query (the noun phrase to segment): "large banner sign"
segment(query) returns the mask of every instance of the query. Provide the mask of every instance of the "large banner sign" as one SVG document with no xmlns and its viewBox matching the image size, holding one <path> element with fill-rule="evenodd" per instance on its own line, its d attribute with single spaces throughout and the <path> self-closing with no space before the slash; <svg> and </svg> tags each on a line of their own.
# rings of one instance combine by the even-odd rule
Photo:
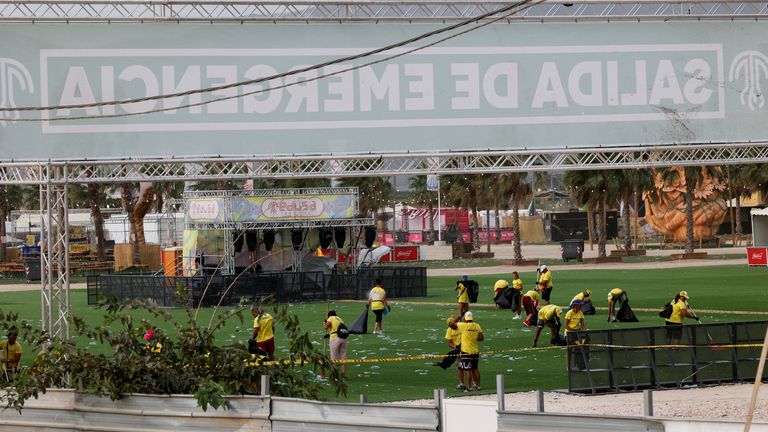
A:
<svg viewBox="0 0 768 432">
<path fill-rule="evenodd" d="M 256 84 L 137 103 L 98 104 L 225 85 L 285 72 L 385 45 L 437 28 L 424 24 L 210 25 L 123 24 L 119 25 L 7 25 L 0 27 L 0 107 L 88 105 L 82 108 L 60 108 L 43 112 L 0 112 L 0 159 L 197 156 L 393 152 L 617 146 L 761 140 L 768 138 L 764 90 L 768 85 L 768 28 L 764 22 L 670 22 L 660 23 L 529 23 L 497 24 L 387 62 L 296 85 L 280 87 L 383 58 L 395 52 Z"/>
<path fill-rule="evenodd" d="M 186 223 L 237 223 L 339 219 L 347 219 L 355 217 L 356 200 L 353 194 L 328 194 L 326 195 L 301 195 L 258 197 L 193 198 L 189 200 L 186 209 Z"/>
</svg>

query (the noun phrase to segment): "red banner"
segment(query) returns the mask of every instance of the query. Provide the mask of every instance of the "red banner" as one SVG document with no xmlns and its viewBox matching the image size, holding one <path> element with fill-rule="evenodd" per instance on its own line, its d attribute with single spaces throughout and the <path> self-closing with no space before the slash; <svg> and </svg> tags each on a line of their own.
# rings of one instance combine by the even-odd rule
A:
<svg viewBox="0 0 768 432">
<path fill-rule="evenodd" d="M 380 262 L 402 262 L 419 261 L 419 246 L 404 246 L 402 247 L 397 247 L 390 252 L 389 254 L 385 255 L 381 258 Z"/>
<path fill-rule="evenodd" d="M 768 248 L 747 248 L 748 262 L 749 266 L 768 266 Z"/>
</svg>

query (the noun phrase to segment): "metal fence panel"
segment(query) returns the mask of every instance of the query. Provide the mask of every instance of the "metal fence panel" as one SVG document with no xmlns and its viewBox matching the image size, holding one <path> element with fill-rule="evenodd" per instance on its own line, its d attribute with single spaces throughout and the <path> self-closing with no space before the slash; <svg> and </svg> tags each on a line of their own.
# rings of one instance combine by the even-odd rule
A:
<svg viewBox="0 0 768 432">
<path fill-rule="evenodd" d="M 570 347 L 568 352 L 569 391 L 584 393 L 631 391 L 657 387 L 679 387 L 683 385 L 703 385 L 754 380 L 760 351 L 759 347 L 724 347 L 720 345 L 761 344 L 768 325 L 768 321 L 742 322 L 689 325 L 683 326 L 679 343 L 674 340 L 666 327 L 653 327 L 586 331 L 577 333 L 577 338 L 589 340 L 589 345 Z M 652 348 L 664 344 L 689 345 L 683 348 Z M 629 348 L 603 347 L 598 345 L 611 345 L 624 346 Z"/>
<path fill-rule="evenodd" d="M 439 424 L 437 408 L 418 406 L 404 406 L 385 404 L 355 404 L 322 402 L 283 398 L 273 398 L 271 419 L 273 432 L 356 432 L 437 431 Z"/>
<path fill-rule="evenodd" d="M 570 430 L 575 429 L 592 431 L 629 432 L 664 432 L 664 426 L 661 422 L 643 418 L 620 417 L 612 416 L 596 417 L 583 415 L 569 414 L 541 413 L 498 411 L 498 432 L 548 432 Z"/>
</svg>

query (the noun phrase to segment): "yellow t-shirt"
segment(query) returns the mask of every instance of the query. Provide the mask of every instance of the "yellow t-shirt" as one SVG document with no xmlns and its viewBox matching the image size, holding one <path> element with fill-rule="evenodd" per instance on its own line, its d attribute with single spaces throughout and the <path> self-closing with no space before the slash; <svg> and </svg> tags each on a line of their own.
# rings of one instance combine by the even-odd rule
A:
<svg viewBox="0 0 768 432">
<path fill-rule="evenodd" d="M 614 288 L 609 292 L 609 296 L 615 298 L 621 295 L 624 291 L 620 288 Z"/>
<path fill-rule="evenodd" d="M 572 309 L 566 313 L 565 320 L 566 331 L 574 331 L 581 330 L 581 324 L 584 320 L 584 316 L 581 311 L 577 312 Z"/>
<path fill-rule="evenodd" d="M 344 321 L 340 317 L 336 316 L 330 316 L 326 321 L 330 323 L 330 327 L 326 330 L 330 336 L 329 340 L 333 340 L 337 337 L 337 333 L 339 326 Z"/>
<path fill-rule="evenodd" d="M 543 273 L 540 275 L 539 282 L 539 286 L 544 289 L 548 288 L 552 288 L 552 272 L 550 271 L 545 272 L 547 273 Z"/>
<path fill-rule="evenodd" d="M 666 319 L 666 321 L 674 323 L 678 323 L 682 324 L 683 320 L 683 311 L 687 310 L 687 305 L 684 300 L 679 300 L 673 304 L 673 308 L 672 313 L 669 318 Z"/>
<path fill-rule="evenodd" d="M 14 354 L 22 354 L 22 348 L 18 341 L 13 344 L 9 344 L 7 339 L 0 341 L 0 357 L 4 362 L 10 357 L 14 357 L 13 353 Z M 16 362 L 9 362 L 8 365 L 9 368 L 13 368 L 17 367 L 18 363 Z"/>
<path fill-rule="evenodd" d="M 576 300 L 583 301 L 581 302 L 585 301 L 585 297 L 584 292 L 580 292 L 580 293 L 573 297 L 573 298 L 571 301 L 571 303 Z"/>
<path fill-rule="evenodd" d="M 462 323 L 457 323 L 458 331 L 461 331 L 461 352 L 469 354 L 474 354 L 479 352 L 478 341 L 479 334 L 483 331 L 480 325 L 473 322 L 464 322 Z"/>
<path fill-rule="evenodd" d="M 528 297 L 532 299 L 534 301 L 538 301 L 539 299 L 539 295 L 537 291 L 533 290 L 529 290 L 529 291 L 525 293 L 523 297 Z"/>
<path fill-rule="evenodd" d="M 460 283 L 456 286 L 455 290 L 459 292 L 457 296 L 459 304 L 460 303 L 468 303 L 468 295 L 467 288 L 461 283 Z"/>
<path fill-rule="evenodd" d="M 384 303 L 383 301 L 385 297 L 386 293 L 384 289 L 380 287 L 374 287 L 369 294 L 369 298 L 371 301 L 371 310 L 380 310 L 384 309 Z"/>
<path fill-rule="evenodd" d="M 549 321 L 553 319 L 555 315 L 559 318 L 562 314 L 562 309 L 556 305 L 551 304 L 545 306 L 540 309 L 538 315 L 539 319 L 542 319 L 546 321 Z"/>
<path fill-rule="evenodd" d="M 452 329 L 449 327 L 446 331 L 445 335 L 445 339 L 452 342 L 455 345 L 459 345 L 461 342 L 462 337 L 462 333 L 460 330 L 456 330 Z"/>
<path fill-rule="evenodd" d="M 254 319 L 254 328 L 258 327 L 258 331 L 257 335 L 256 342 L 264 342 L 274 337 L 273 326 L 273 319 L 271 315 L 267 313 L 263 313 Z"/>
<path fill-rule="evenodd" d="M 521 292 L 523 288 L 523 283 L 522 279 L 518 278 L 512 280 L 512 288 L 518 291 L 519 292 Z"/>
</svg>

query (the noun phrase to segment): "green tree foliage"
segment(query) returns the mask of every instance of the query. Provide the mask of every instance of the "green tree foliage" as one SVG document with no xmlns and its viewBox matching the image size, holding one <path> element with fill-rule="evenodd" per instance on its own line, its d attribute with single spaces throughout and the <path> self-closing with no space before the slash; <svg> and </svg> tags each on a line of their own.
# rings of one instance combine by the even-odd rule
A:
<svg viewBox="0 0 768 432">
<path fill-rule="evenodd" d="M 110 353 L 97 353 L 85 346 L 76 345 L 72 340 L 53 340 L 13 313 L 0 312 L 0 330 L 4 333 L 11 327 L 19 328 L 19 339 L 27 347 L 25 352 L 39 352 L 30 367 L 21 369 L 16 377 L 13 388 L 2 395 L 0 399 L 7 407 L 22 410 L 25 401 L 55 387 L 77 386 L 84 392 L 117 399 L 127 393 L 162 394 L 194 394 L 202 409 L 224 407 L 224 396 L 245 393 L 257 393 L 261 375 L 270 375 L 272 384 L 271 394 L 278 396 L 318 399 L 324 384 L 317 381 L 314 369 L 322 367 L 336 394 L 346 394 L 346 384 L 339 368 L 323 353 L 314 348 L 308 334 L 302 331 L 297 317 L 289 312 L 287 306 L 274 307 L 274 320 L 285 328 L 279 333 L 288 342 L 289 354 L 275 364 L 266 364 L 248 353 L 245 341 L 218 341 L 215 334 L 231 319 L 238 319 L 241 323 L 250 318 L 248 305 L 231 309 L 217 317 L 207 326 L 200 325 L 194 317 L 195 309 L 186 308 L 186 319 L 177 321 L 169 313 L 152 302 L 140 301 L 120 303 L 113 299 L 99 305 L 104 312 L 102 324 L 92 328 L 80 317 L 72 316 L 71 327 L 74 337 L 84 337 L 109 347 Z M 136 311 L 147 311 L 163 323 L 164 331 L 156 333 L 147 343 L 143 338 L 146 331 L 155 328 L 148 320 L 135 318 Z"/>
</svg>

